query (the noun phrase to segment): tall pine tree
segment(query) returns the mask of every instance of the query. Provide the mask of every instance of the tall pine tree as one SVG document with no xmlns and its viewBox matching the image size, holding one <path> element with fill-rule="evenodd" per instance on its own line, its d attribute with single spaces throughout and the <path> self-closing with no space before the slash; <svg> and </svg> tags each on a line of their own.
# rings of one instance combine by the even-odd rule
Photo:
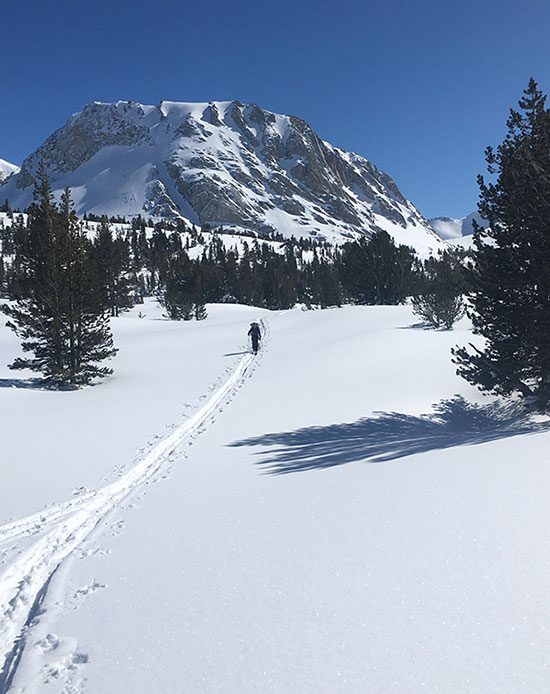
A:
<svg viewBox="0 0 550 694">
<path fill-rule="evenodd" d="M 108 375 L 112 370 L 99 364 L 116 353 L 108 325 L 100 307 L 94 287 L 89 249 L 72 208 L 69 192 L 64 193 L 59 210 L 54 203 L 44 165 L 40 164 L 35 189 L 35 201 L 29 210 L 28 227 L 18 250 L 18 261 L 27 276 L 23 296 L 13 303 L 1 307 L 9 319 L 7 324 L 22 340 L 22 349 L 29 356 L 17 358 L 9 367 L 13 369 L 27 369 L 42 373 L 47 383 L 56 387 L 68 384 L 79 385 L 89 383 L 93 378 Z"/>
<path fill-rule="evenodd" d="M 534 399 L 540 408 L 546 409 L 550 402 L 550 115 L 545 106 L 545 98 L 532 78 L 519 103 L 520 111 L 511 110 L 507 123 L 507 135 L 495 152 L 491 147 L 486 150 L 487 169 L 493 180 L 489 182 L 479 175 L 480 197 L 479 212 L 489 223 L 488 230 L 477 227 L 474 235 L 475 249 L 473 255 L 471 310 L 470 314 L 475 332 L 485 338 L 484 348 L 457 348 L 454 352 L 459 374 L 483 390 L 508 395 L 516 392 Z"/>
</svg>

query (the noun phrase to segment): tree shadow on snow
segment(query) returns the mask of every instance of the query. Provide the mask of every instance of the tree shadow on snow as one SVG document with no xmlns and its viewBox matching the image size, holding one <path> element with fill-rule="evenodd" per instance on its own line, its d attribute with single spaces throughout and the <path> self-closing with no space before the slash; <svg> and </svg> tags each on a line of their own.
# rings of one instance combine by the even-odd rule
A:
<svg viewBox="0 0 550 694">
<path fill-rule="evenodd" d="M 263 457 L 256 463 L 270 474 L 282 474 L 330 467 L 360 461 L 374 463 L 386 462 L 420 453 L 460 446 L 473 445 L 524 434 L 529 434 L 550 430 L 550 422 L 535 422 L 530 419 L 529 413 L 520 403 L 504 404 L 496 402 L 482 406 L 469 403 L 459 395 L 433 406 L 433 413 L 417 416 L 394 412 L 378 412 L 374 417 L 361 419 L 355 422 L 305 428 L 293 431 L 269 434 L 231 443 L 232 447 L 249 446 L 271 447 L 270 451 L 261 451 L 254 454 Z"/>
<path fill-rule="evenodd" d="M 426 322 L 417 322 L 412 324 L 404 326 L 401 326 L 397 329 L 402 330 L 430 331 L 443 332 L 447 332 L 451 329 L 443 327 L 435 328 L 431 325 Z"/>
<path fill-rule="evenodd" d="M 44 379 L 36 378 L 30 378 L 26 379 L 20 378 L 5 378 L 0 380 L 0 388 L 12 388 L 38 390 L 59 390 L 68 391 L 77 390 L 78 386 L 70 384 L 58 385 L 52 385 L 52 383 Z"/>
</svg>

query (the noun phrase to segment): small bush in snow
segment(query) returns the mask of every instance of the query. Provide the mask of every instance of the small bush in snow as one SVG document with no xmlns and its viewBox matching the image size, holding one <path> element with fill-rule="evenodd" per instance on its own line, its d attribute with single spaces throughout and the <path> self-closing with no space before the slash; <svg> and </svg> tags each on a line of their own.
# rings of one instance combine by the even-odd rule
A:
<svg viewBox="0 0 550 694">
<path fill-rule="evenodd" d="M 425 322 L 435 328 L 440 328 L 451 329 L 456 321 L 460 319 L 465 313 L 465 305 L 461 295 L 454 295 L 450 292 L 442 291 L 436 288 L 432 291 L 413 298 L 412 303 L 414 313 L 421 317 Z"/>
</svg>

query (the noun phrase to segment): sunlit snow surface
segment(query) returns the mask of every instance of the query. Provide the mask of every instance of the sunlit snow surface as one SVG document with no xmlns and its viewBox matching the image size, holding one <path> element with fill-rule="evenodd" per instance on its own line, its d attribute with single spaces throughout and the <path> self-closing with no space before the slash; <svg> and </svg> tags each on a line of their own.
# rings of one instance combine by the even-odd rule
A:
<svg viewBox="0 0 550 694">
<path fill-rule="evenodd" d="M 271 312 L 242 306 L 211 306 L 205 322 L 169 322 L 152 301 L 112 322 L 119 353 L 114 361 L 115 375 L 100 385 L 63 394 L 40 389 L 30 374 L 11 372 L 4 366 L 18 354 L 18 342 L 7 328 L 0 327 L 0 402 L 3 452 L 0 497 L 0 581 L 1 657 L 14 651 L 22 657 L 11 665 L 10 693 L 252 693 L 509 694 L 547 692 L 550 609 L 547 597 L 550 586 L 548 427 L 546 418 L 528 419 L 518 409 L 482 396 L 454 374 L 449 349 L 472 339 L 465 321 L 450 332 L 424 330 L 408 307 L 350 307 L 320 311 Z M 264 344 L 257 358 L 248 353 L 246 334 L 251 320 L 263 320 Z M 62 561 L 39 596 L 33 613 L 34 579 L 55 555 Z M 10 625 L 34 614 L 15 651 Z"/>
<path fill-rule="evenodd" d="M 10 175 L 19 171 L 19 167 L 4 160 L 0 158 L 0 183 L 7 179 Z"/>
<path fill-rule="evenodd" d="M 484 228 L 488 225 L 486 220 L 482 219 L 478 212 L 473 212 L 466 216 L 458 219 L 443 217 L 434 218 L 429 220 L 431 225 L 439 236 L 453 246 L 461 247 L 468 250 L 473 248 L 473 237 L 474 229 L 473 222 Z"/>
</svg>

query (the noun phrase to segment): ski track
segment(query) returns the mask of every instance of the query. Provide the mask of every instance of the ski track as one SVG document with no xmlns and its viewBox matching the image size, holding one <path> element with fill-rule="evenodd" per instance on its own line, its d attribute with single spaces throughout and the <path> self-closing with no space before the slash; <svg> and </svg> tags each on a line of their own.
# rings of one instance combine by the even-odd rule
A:
<svg viewBox="0 0 550 694">
<path fill-rule="evenodd" d="M 49 581 L 61 563 L 87 539 L 98 524 L 124 500 L 154 477 L 180 445 L 203 431 L 205 425 L 217 416 L 252 372 L 259 360 L 258 356 L 247 354 L 241 360 L 226 381 L 218 387 L 204 405 L 194 414 L 154 447 L 128 471 L 113 482 L 101 488 L 86 492 L 70 500 L 48 507 L 43 511 L 0 526 L 0 545 L 45 532 L 41 537 L 16 557 L 0 576 L 0 656 L 4 659 L 0 671 L 0 694 L 7 692 L 26 640 L 26 633 L 32 624 L 32 613 L 38 599 L 42 600 Z M 261 354 L 270 331 L 267 323 L 262 320 L 263 334 Z"/>
</svg>

